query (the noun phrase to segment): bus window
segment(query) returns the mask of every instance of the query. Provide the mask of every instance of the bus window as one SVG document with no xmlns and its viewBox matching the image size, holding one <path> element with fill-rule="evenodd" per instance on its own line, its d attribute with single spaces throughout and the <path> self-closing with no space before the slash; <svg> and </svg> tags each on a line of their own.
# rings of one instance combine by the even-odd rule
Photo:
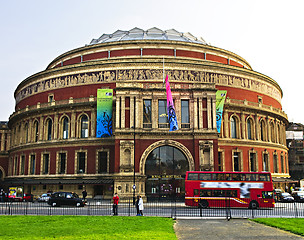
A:
<svg viewBox="0 0 304 240">
<path fill-rule="evenodd" d="M 246 180 L 249 181 L 257 181 L 258 179 L 258 175 L 256 174 L 246 174 Z"/>
<path fill-rule="evenodd" d="M 267 199 L 272 199 L 273 197 L 273 192 L 271 191 L 262 191 L 262 198 Z"/>
<path fill-rule="evenodd" d="M 211 190 L 200 190 L 200 196 L 203 197 L 211 197 Z"/>
<path fill-rule="evenodd" d="M 225 180 L 227 181 L 231 181 L 231 174 L 227 173 L 226 175 L 225 173 Z"/>
<path fill-rule="evenodd" d="M 199 180 L 211 180 L 211 173 L 201 173 L 199 176 Z"/>
<path fill-rule="evenodd" d="M 237 190 L 226 190 L 226 196 L 229 197 L 237 197 Z"/>
<path fill-rule="evenodd" d="M 194 189 L 194 196 L 197 196 L 199 192 L 199 190 L 198 189 Z"/>
<path fill-rule="evenodd" d="M 224 197 L 225 195 L 224 190 L 214 190 L 213 192 L 213 196 L 216 197 Z"/>
<path fill-rule="evenodd" d="M 198 180 L 198 173 L 188 173 L 188 179 L 186 180 Z"/>
<path fill-rule="evenodd" d="M 270 177 L 269 174 L 262 174 L 258 175 L 260 176 L 260 181 L 270 181 Z"/>
<path fill-rule="evenodd" d="M 240 174 L 240 180 L 242 181 L 246 181 L 246 175 L 244 174 Z"/>
<path fill-rule="evenodd" d="M 223 173 L 218 173 L 216 177 L 216 180 L 222 181 L 225 180 L 225 174 Z"/>
<path fill-rule="evenodd" d="M 237 173 L 233 173 L 232 176 L 232 180 L 235 181 L 240 181 L 240 174 Z"/>
</svg>

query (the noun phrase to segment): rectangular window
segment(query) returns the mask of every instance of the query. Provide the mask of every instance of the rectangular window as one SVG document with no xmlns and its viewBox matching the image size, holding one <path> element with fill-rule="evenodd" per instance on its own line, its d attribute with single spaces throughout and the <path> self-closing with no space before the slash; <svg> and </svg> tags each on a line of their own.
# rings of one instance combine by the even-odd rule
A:
<svg viewBox="0 0 304 240">
<path fill-rule="evenodd" d="M 223 171 L 223 165 L 222 167 L 223 162 L 222 155 L 223 153 L 222 152 L 218 152 L 218 171 Z"/>
<path fill-rule="evenodd" d="M 49 172 L 49 154 L 43 154 L 43 174 L 48 174 Z"/>
<path fill-rule="evenodd" d="M 189 100 L 181 100 L 181 128 L 190 128 L 190 124 L 189 109 Z"/>
<path fill-rule="evenodd" d="M 25 157 L 23 154 L 21 157 L 20 173 L 20 175 L 24 175 L 25 163 Z"/>
<path fill-rule="evenodd" d="M 240 163 L 239 154 L 238 152 L 234 152 L 233 155 L 233 163 L 234 171 L 238 171 L 242 170 L 240 168 Z"/>
<path fill-rule="evenodd" d="M 35 155 L 33 154 L 34 155 L 30 155 L 30 173 L 31 175 L 35 174 Z"/>
<path fill-rule="evenodd" d="M 263 155 L 263 171 L 269 171 L 268 160 L 268 155 L 269 154 L 265 153 Z"/>
<path fill-rule="evenodd" d="M 152 101 L 150 99 L 147 99 L 143 100 L 143 128 L 152 128 Z"/>
<path fill-rule="evenodd" d="M 285 172 L 284 165 L 285 167 L 284 162 L 284 157 L 285 156 L 281 155 L 281 172 L 284 173 L 285 173 Z"/>
<path fill-rule="evenodd" d="M 14 175 L 17 175 L 18 165 L 18 156 L 15 156 L 14 167 Z"/>
<path fill-rule="evenodd" d="M 84 152 L 78 152 L 77 155 L 77 162 L 78 164 L 77 169 L 77 173 L 83 174 L 84 172 L 85 174 L 85 163 L 86 153 Z"/>
<path fill-rule="evenodd" d="M 161 128 L 169 128 L 168 118 L 167 113 L 167 101 L 165 100 L 159 100 L 158 103 L 158 127 Z"/>
<path fill-rule="evenodd" d="M 103 152 L 98 152 L 98 173 L 107 173 L 108 159 L 108 152 L 102 151 Z"/>
<path fill-rule="evenodd" d="M 278 173 L 278 158 L 276 154 L 274 155 L 273 156 L 273 161 L 274 169 L 274 173 Z"/>
<path fill-rule="evenodd" d="M 251 172 L 255 172 L 257 171 L 256 166 L 256 153 L 250 153 L 250 157 L 249 155 L 250 159 L 250 170 Z"/>
<path fill-rule="evenodd" d="M 65 174 L 66 170 L 66 153 L 59 153 L 59 159 L 58 168 L 59 166 L 58 171 L 58 173 L 61 174 Z"/>
</svg>

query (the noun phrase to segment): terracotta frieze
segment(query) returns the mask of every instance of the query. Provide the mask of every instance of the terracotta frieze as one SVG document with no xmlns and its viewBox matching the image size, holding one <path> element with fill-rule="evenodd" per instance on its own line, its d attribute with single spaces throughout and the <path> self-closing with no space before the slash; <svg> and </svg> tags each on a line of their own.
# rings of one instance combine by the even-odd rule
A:
<svg viewBox="0 0 304 240">
<path fill-rule="evenodd" d="M 29 96 L 42 92 L 67 87 L 94 84 L 103 82 L 126 81 L 132 81 L 159 80 L 163 79 L 163 73 L 162 69 L 127 69 L 123 70 L 112 70 L 93 72 L 46 79 L 29 84 L 20 90 L 16 95 L 16 101 L 17 103 Z M 220 85 L 235 87 L 259 92 L 271 96 L 281 102 L 281 94 L 280 90 L 271 84 L 258 79 L 252 79 L 241 77 L 202 71 L 182 70 L 170 70 L 166 69 L 166 74 L 168 74 L 170 79 L 174 81 L 196 82 L 205 83 L 213 83 Z"/>
</svg>

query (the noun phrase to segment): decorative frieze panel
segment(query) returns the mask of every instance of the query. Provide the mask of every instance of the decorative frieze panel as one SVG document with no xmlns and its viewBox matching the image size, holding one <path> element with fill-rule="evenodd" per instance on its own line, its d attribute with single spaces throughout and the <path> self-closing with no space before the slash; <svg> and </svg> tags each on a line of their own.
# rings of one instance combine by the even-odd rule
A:
<svg viewBox="0 0 304 240">
<path fill-rule="evenodd" d="M 55 78 L 46 79 L 29 84 L 20 90 L 16 95 L 16 103 L 27 97 L 42 92 L 71 86 L 95 84 L 103 82 L 122 81 L 132 81 L 136 80 L 140 81 L 149 80 L 159 80 L 163 78 L 163 71 L 160 69 L 128 69 L 124 70 L 112 70 L 95 72 L 73 75 L 64 76 Z M 215 84 L 241 88 L 256 91 L 273 97 L 280 102 L 281 100 L 281 91 L 272 84 L 256 79 L 251 79 L 240 77 L 223 74 L 220 74 L 202 71 L 182 70 L 170 70 L 166 69 L 166 72 L 171 80 L 180 81 L 185 81 L 207 83 L 215 83 Z M 174 88 L 173 84 L 171 88 Z"/>
</svg>

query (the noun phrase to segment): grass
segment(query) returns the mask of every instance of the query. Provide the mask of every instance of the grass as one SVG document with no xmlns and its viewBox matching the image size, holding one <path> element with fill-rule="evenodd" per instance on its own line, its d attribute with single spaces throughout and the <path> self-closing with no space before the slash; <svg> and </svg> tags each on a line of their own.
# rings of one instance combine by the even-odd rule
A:
<svg viewBox="0 0 304 240">
<path fill-rule="evenodd" d="M 83 239 L 132 239 L 137 238 L 142 240 L 149 239 L 175 240 L 177 239 L 173 228 L 174 220 L 169 218 L 151 217 L 143 217 L 101 216 L 0 216 L 0 239 Z"/>
<path fill-rule="evenodd" d="M 270 226 L 282 229 L 283 230 L 291 232 L 298 235 L 304 236 L 304 219 L 302 218 L 259 218 L 255 219 L 251 219 L 252 221 L 264 224 Z"/>
</svg>

